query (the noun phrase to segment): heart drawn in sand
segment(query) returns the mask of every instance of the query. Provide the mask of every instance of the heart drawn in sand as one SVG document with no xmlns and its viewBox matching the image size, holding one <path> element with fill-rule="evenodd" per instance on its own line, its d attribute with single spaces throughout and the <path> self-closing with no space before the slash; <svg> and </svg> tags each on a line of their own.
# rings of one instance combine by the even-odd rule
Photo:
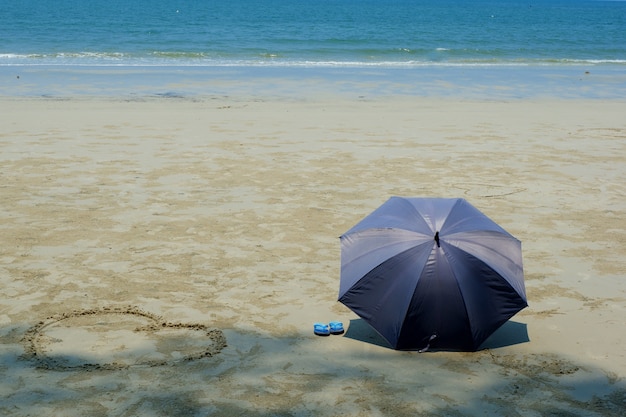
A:
<svg viewBox="0 0 626 417">
<path fill-rule="evenodd" d="M 34 361 L 39 368 L 54 370 L 89 369 L 121 369 L 133 366 L 157 366 L 210 357 L 219 353 L 226 345 L 226 338 L 220 329 L 211 329 L 202 324 L 183 324 L 164 321 L 161 317 L 132 306 L 125 307 L 107 307 L 85 310 L 78 310 L 49 317 L 28 329 L 23 339 L 25 350 L 23 359 Z"/>
</svg>

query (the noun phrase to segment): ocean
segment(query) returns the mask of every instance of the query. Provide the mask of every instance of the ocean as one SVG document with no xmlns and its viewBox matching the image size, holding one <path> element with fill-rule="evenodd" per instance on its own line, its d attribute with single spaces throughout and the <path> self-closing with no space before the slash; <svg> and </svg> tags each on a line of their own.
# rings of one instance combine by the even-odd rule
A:
<svg viewBox="0 0 626 417">
<path fill-rule="evenodd" d="M 285 94 L 297 87 L 318 89 L 320 78 L 331 91 L 361 91 L 365 94 L 477 94 L 523 96 L 546 94 L 594 97 L 623 97 L 626 90 L 626 1 L 558 0 L 203 0 L 4 0 L 0 1 L 0 95 L 158 94 L 180 96 L 236 92 Z"/>
</svg>

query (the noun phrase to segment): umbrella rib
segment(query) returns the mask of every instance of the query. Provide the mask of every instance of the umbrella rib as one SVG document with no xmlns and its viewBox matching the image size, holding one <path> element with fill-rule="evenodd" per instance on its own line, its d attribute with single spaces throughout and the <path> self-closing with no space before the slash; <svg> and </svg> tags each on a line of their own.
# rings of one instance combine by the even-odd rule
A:
<svg viewBox="0 0 626 417">
<path fill-rule="evenodd" d="M 446 243 L 458 249 L 463 251 L 489 265 L 504 278 L 505 281 L 522 297 L 526 299 L 525 289 L 522 283 L 518 282 L 515 278 L 516 270 L 519 266 L 521 260 L 511 258 L 505 254 L 500 250 L 495 249 L 492 245 L 481 244 L 479 240 L 460 237 L 455 238 L 457 239 L 447 240 Z M 476 251 L 471 249 L 472 246 L 481 248 L 489 255 L 494 255 L 491 259 L 487 259 Z M 512 268 L 502 264 L 503 268 L 499 268 L 499 263 L 495 265 L 492 261 L 495 257 L 506 260 L 507 265 L 514 266 Z M 510 235 L 501 233 L 496 231 L 492 231 L 493 234 L 503 237 L 510 241 Z M 454 243 L 454 240 L 460 241 L 467 245 L 462 247 Z M 460 232 L 455 235 L 462 235 L 467 232 Z M 516 238 L 515 242 L 519 242 Z"/>
</svg>

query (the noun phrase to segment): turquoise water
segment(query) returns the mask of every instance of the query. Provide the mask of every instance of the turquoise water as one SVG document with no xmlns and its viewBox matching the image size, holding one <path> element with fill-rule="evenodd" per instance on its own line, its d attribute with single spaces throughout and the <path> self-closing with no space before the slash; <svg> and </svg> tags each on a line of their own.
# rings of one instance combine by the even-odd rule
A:
<svg viewBox="0 0 626 417">
<path fill-rule="evenodd" d="M 0 5 L 0 65 L 22 64 L 123 65 L 209 65 L 335 66 L 340 65 L 415 66 L 429 64 L 451 64 L 462 65 L 510 63 L 614 63 L 626 65 L 626 2 L 611 2 L 580 0 L 485 0 L 481 1 L 439 0 L 422 1 L 416 0 L 169 0 L 1 0 Z"/>
<path fill-rule="evenodd" d="M 202 78 L 208 76 L 234 82 L 238 76 L 269 76 L 267 72 L 249 71 L 261 68 L 272 69 L 272 76 L 298 79 L 316 69 L 316 76 L 333 79 L 340 76 L 363 81 L 375 70 L 382 81 L 397 77 L 386 84 L 410 85 L 423 79 L 436 80 L 438 74 L 450 81 L 461 77 L 488 83 L 484 70 L 502 82 L 515 72 L 523 85 L 560 76 L 559 71 L 574 78 L 587 73 L 602 75 L 607 90 L 621 92 L 624 87 L 621 76 L 626 70 L 626 1 L 556 0 L 237 0 L 224 1 L 204 0 L 1 0 L 0 6 L 0 85 L 6 94 L 57 94 L 56 90 L 81 92 L 77 85 L 91 85 L 85 90 L 92 93 L 104 92 L 94 87 L 108 74 L 112 89 L 144 91 L 167 89 L 182 72 L 190 84 L 180 91 L 202 91 Z M 69 82 L 59 71 L 70 71 L 75 82 Z M 17 85 L 12 81 L 20 75 L 31 80 Z M 134 77 L 138 69 L 149 77 Z M 230 67 L 238 70 L 224 73 Z"/>
</svg>

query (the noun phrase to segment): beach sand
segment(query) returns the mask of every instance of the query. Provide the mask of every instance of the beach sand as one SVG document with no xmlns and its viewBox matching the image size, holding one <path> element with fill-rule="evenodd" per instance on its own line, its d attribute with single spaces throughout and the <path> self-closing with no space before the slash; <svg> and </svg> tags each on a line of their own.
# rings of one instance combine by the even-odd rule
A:
<svg viewBox="0 0 626 417">
<path fill-rule="evenodd" d="M 20 416 L 49 415 L 80 416 L 335 416 L 620 416 L 626 406 L 626 102 L 577 99 L 463 100 L 426 97 L 310 97 L 304 98 L 208 97 L 194 98 L 0 98 L 0 381 L 0 414 Z M 340 260 L 339 236 L 392 195 L 411 196 L 463 197 L 522 241 L 528 305 L 476 352 L 400 352 L 389 349 L 355 314 L 337 302 Z M 314 337 L 313 322 L 343 321 L 348 331 L 342 336 Z"/>
</svg>

